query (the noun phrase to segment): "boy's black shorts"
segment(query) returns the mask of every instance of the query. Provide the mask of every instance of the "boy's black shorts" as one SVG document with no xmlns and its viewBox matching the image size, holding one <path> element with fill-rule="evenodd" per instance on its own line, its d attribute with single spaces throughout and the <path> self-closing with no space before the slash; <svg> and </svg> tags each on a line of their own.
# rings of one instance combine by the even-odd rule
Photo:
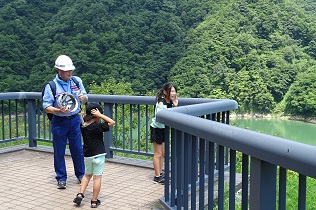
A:
<svg viewBox="0 0 316 210">
<path fill-rule="evenodd" d="M 150 140 L 152 143 L 155 142 L 158 144 L 161 144 L 165 142 L 164 132 L 165 130 L 164 128 L 160 129 L 161 128 L 154 128 L 150 126 Z"/>
</svg>

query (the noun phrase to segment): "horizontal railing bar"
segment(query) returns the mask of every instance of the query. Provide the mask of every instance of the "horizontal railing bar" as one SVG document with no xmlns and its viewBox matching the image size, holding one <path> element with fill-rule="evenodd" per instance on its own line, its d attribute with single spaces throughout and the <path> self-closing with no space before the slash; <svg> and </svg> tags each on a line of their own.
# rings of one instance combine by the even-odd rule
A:
<svg viewBox="0 0 316 210">
<path fill-rule="evenodd" d="M 141 155 L 151 157 L 149 156 L 153 156 L 153 153 L 147 152 L 148 153 L 136 150 L 126 150 L 118 148 L 112 147 L 110 147 L 110 150 L 113 151 L 125 153 L 132 154 Z"/>
<path fill-rule="evenodd" d="M 6 93 L 0 93 L 0 100 L 6 100 L 23 99 L 37 99 L 41 98 L 41 93 L 35 92 L 8 92 Z"/>
<path fill-rule="evenodd" d="M 43 142 L 47 142 L 51 143 L 54 141 L 50 140 L 41 138 L 36 138 L 33 140 Z"/>
<path fill-rule="evenodd" d="M 209 103 L 203 103 L 197 104 L 193 106 L 185 106 L 175 107 L 171 109 L 169 109 L 169 111 L 173 111 L 179 113 L 181 113 L 194 116 L 201 116 L 206 114 L 210 114 L 224 111 L 235 110 L 238 108 L 238 105 L 236 101 L 232 100 L 220 100 L 216 101 L 212 101 L 212 103 L 208 102 Z"/>
<path fill-rule="evenodd" d="M 116 95 L 112 95 L 92 94 L 88 94 L 89 100 L 89 101 L 98 102 L 110 103 L 127 104 L 136 104 L 149 105 L 153 105 L 157 102 L 155 102 L 155 97 L 153 96 L 136 96 Z M 0 93 L 0 100 L 27 99 L 41 99 L 42 97 L 40 92 L 9 92 L 7 93 Z M 219 99 L 215 99 L 195 98 L 179 98 L 179 105 L 186 105 L 203 103 L 212 102 L 222 101 L 226 101 L 227 100 Z"/>
<path fill-rule="evenodd" d="M 0 140 L 0 143 L 5 143 L 18 140 L 28 140 L 28 137 L 24 136 L 18 136 L 20 137 L 12 138 L 8 139 Z"/>
</svg>

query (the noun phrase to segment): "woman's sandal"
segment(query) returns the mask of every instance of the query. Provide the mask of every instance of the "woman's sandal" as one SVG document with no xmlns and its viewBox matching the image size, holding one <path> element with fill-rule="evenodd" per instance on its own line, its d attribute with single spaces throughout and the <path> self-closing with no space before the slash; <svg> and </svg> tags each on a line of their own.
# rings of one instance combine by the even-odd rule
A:
<svg viewBox="0 0 316 210">
<path fill-rule="evenodd" d="M 84 197 L 85 196 L 81 193 L 78 193 L 73 201 L 75 203 L 79 206 L 80 205 L 82 200 Z"/>
<path fill-rule="evenodd" d="M 94 201 L 91 200 L 91 208 L 96 208 L 101 204 L 100 200 L 96 199 L 98 200 Z"/>
</svg>

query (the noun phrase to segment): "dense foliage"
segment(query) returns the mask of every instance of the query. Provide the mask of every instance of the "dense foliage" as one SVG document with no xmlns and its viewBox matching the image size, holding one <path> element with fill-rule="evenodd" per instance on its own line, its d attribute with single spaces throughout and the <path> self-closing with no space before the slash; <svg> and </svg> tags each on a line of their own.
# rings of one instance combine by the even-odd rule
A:
<svg viewBox="0 0 316 210">
<path fill-rule="evenodd" d="M 0 0 L 0 92 L 25 91 L 40 91 L 43 85 L 54 76 L 53 66 L 57 55 L 66 54 L 73 58 L 76 68 L 74 74 L 82 78 L 87 88 L 96 90 L 114 79 L 121 84 L 126 84 L 135 95 L 147 95 L 163 85 L 166 81 L 172 81 L 179 86 L 180 97 L 195 97 L 228 98 L 236 100 L 240 107 L 238 111 L 244 113 L 269 113 L 274 111 L 283 112 L 293 115 L 316 116 L 316 92 L 312 77 L 316 75 L 315 63 L 316 55 L 316 25 L 315 16 L 316 2 L 312 0 L 152 0 L 131 0 L 119 1 L 89 0 L 85 1 L 65 0 L 54 1 L 42 0 Z"/>
<path fill-rule="evenodd" d="M 179 91 L 185 95 L 201 97 L 228 98 L 237 100 L 239 104 L 239 111 L 253 113 L 266 113 L 272 111 L 277 103 L 281 103 L 291 86 L 301 79 L 297 74 L 306 74 L 308 69 L 315 64 L 315 35 L 316 23 L 312 12 L 308 14 L 293 1 L 263 1 L 233 1 L 214 15 L 207 15 L 204 21 L 190 33 L 187 38 L 189 45 L 184 55 L 176 64 L 171 71 L 173 81 L 179 85 Z M 291 104 L 291 114 L 311 115 L 315 116 L 316 107 L 309 102 L 310 106 L 306 106 L 298 112 L 296 105 Z M 308 100 L 312 101 L 316 100 L 311 94 L 297 99 L 298 95 L 291 94 L 293 98 L 287 97 L 285 108 L 290 108 L 291 100 L 299 100 L 304 105 Z M 308 82 L 299 88 L 311 90 L 312 86 L 307 88 Z M 305 3 L 315 4 L 310 1 Z M 308 72 L 316 72 L 311 70 Z"/>
</svg>

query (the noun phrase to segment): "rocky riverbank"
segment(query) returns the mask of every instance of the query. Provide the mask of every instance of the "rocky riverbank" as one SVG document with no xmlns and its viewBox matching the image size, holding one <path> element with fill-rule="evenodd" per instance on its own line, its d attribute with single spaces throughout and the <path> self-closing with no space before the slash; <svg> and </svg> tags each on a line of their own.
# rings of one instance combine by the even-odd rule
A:
<svg viewBox="0 0 316 210">
<path fill-rule="evenodd" d="M 316 124 L 316 118 L 308 118 L 302 117 L 292 116 L 287 119 L 291 120 L 300 121 L 311 123 Z"/>
<path fill-rule="evenodd" d="M 272 118 L 281 119 L 287 120 L 302 121 L 304 122 L 316 124 L 316 118 L 309 118 L 298 116 L 276 116 L 269 114 L 236 114 L 232 113 L 231 115 L 230 113 L 230 118 L 234 119 L 237 118 L 261 118 L 270 119 Z"/>
</svg>

